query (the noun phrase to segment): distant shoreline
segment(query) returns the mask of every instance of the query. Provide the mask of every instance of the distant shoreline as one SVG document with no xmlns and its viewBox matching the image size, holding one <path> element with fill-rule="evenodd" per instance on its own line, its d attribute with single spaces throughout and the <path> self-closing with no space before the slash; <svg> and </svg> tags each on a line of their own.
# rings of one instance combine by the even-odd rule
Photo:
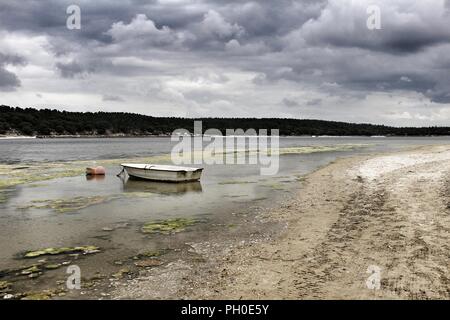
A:
<svg viewBox="0 0 450 320">
<path fill-rule="evenodd" d="M 10 135 L 12 136 L 5 135 L 7 136 L 0 136 L 0 140 L 7 140 L 24 139 L 35 139 L 38 137 L 34 136 L 18 136 Z"/>
<path fill-rule="evenodd" d="M 20 108 L 13 108 L 0 105 L 0 134 L 6 136 L 12 135 L 19 136 L 33 136 L 49 138 L 56 138 L 125 137 L 152 137 L 169 136 L 175 131 L 184 128 L 185 132 L 196 132 L 196 123 L 203 128 L 215 129 L 223 134 L 230 129 L 241 129 L 243 133 L 249 130 L 256 131 L 277 129 L 280 136 L 415 136 L 450 136 L 450 127 L 433 126 L 423 127 L 396 127 L 384 125 L 365 123 L 352 123 L 337 121 L 310 119 L 278 118 L 208 118 L 157 117 L 123 112 L 72 112 L 46 109 Z"/>
<path fill-rule="evenodd" d="M 84 139 L 90 138 L 94 139 L 95 138 L 138 138 L 143 137 L 141 138 L 152 137 L 162 137 L 160 138 L 170 137 L 170 135 L 47 135 L 43 136 L 39 135 L 35 136 L 27 136 L 5 135 L 0 135 L 0 140 L 4 140 L 25 139 L 67 139 L 86 138 Z"/>
<path fill-rule="evenodd" d="M 96 139 L 119 138 L 167 138 L 172 136 L 170 134 L 150 135 L 152 134 L 144 135 L 136 135 L 114 134 L 109 135 L 38 135 L 34 136 L 14 135 L 0 135 L 0 140 L 40 139 Z M 322 139 L 325 138 L 353 138 L 357 137 L 366 138 L 382 139 L 387 138 L 421 138 L 444 137 L 450 137 L 450 136 L 438 135 L 418 135 L 416 136 L 410 135 L 411 136 L 399 135 L 376 136 L 360 135 L 296 135 L 280 135 L 280 137 L 302 137 Z"/>
</svg>

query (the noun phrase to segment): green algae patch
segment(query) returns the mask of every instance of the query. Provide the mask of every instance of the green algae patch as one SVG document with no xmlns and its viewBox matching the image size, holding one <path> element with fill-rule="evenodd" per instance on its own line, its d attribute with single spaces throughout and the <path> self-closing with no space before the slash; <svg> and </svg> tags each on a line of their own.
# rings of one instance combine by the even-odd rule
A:
<svg viewBox="0 0 450 320">
<path fill-rule="evenodd" d="M 154 193 L 148 192 L 129 192 L 122 194 L 121 197 L 126 198 L 147 198 L 155 195 Z"/>
<path fill-rule="evenodd" d="M 261 201 L 266 200 L 269 198 L 267 197 L 258 197 L 251 200 L 256 201 Z"/>
<path fill-rule="evenodd" d="M 373 144 L 338 144 L 340 145 L 322 146 L 307 146 L 297 147 L 279 148 L 279 155 L 298 154 L 308 154 L 322 152 L 345 151 L 350 151 L 371 146 Z"/>
<path fill-rule="evenodd" d="M 66 290 L 62 289 L 47 289 L 49 290 L 44 290 L 40 292 L 27 292 L 20 295 L 21 296 L 21 300 L 49 300 L 54 297 L 57 296 L 62 296 L 65 294 Z"/>
<path fill-rule="evenodd" d="M 147 259 L 139 261 L 134 263 L 135 265 L 135 266 L 143 268 L 148 268 L 160 266 L 165 263 L 164 262 L 158 259 L 154 258 L 149 258 L 151 259 Z"/>
<path fill-rule="evenodd" d="M 29 251 L 24 254 L 23 253 L 23 258 L 33 258 L 47 255 L 51 255 L 70 254 L 74 253 L 91 254 L 99 252 L 100 250 L 98 247 L 94 246 L 79 246 L 77 247 L 71 247 L 51 248 L 47 248 L 35 251 Z"/>
<path fill-rule="evenodd" d="M 38 200 L 34 200 L 31 205 L 20 207 L 21 210 L 26 210 L 31 208 L 40 209 L 51 209 L 58 213 L 62 213 L 73 212 L 81 210 L 91 206 L 100 204 L 113 199 L 114 198 L 102 196 L 92 196 L 90 197 L 79 197 L 60 199 Z"/>
<path fill-rule="evenodd" d="M 48 270 L 52 270 L 60 268 L 63 265 L 61 264 L 47 264 L 49 265 L 45 265 L 44 268 Z"/>
<path fill-rule="evenodd" d="M 0 281 L 0 291 L 2 290 L 6 290 L 10 288 L 11 284 L 9 282 L 5 281 Z"/>
<path fill-rule="evenodd" d="M 307 177 L 308 176 L 304 174 L 302 175 L 295 175 L 295 179 L 296 181 L 300 181 L 301 182 L 306 181 Z"/>
<path fill-rule="evenodd" d="M 33 200 L 30 204 L 18 207 L 19 210 L 40 209 L 50 209 L 58 213 L 69 213 L 76 212 L 89 207 L 97 205 L 106 203 L 114 200 L 126 198 L 147 198 L 153 194 L 146 193 L 130 193 L 128 194 L 101 195 L 85 197 L 81 196 L 71 198 L 51 199 Z M 1 192 L 0 194 L 0 204 L 1 202 Z"/>
<path fill-rule="evenodd" d="M 22 270 L 20 274 L 23 275 L 30 275 L 32 274 L 41 272 L 41 270 L 38 265 L 35 265 L 31 266 Z"/>
<path fill-rule="evenodd" d="M 51 295 L 44 293 L 31 293 L 28 295 L 21 299 L 24 300 L 38 300 L 36 301 L 45 300 L 49 300 L 51 299 Z"/>
<path fill-rule="evenodd" d="M 284 186 L 282 184 L 278 183 L 272 183 L 270 184 L 263 184 L 263 186 L 270 188 L 273 190 L 285 190 Z"/>
<path fill-rule="evenodd" d="M 82 175 L 85 171 L 85 167 L 79 164 L 67 163 L 44 163 L 42 164 L 35 164 L 26 167 L 14 165 L 0 165 L 0 183 L 0 188 L 12 187 L 17 185 L 34 183 L 34 182 L 50 180 L 59 178 L 72 177 Z"/>
<path fill-rule="evenodd" d="M 238 195 L 225 195 L 222 197 L 231 198 L 237 198 L 246 197 L 249 195 L 247 194 L 242 194 Z"/>
<path fill-rule="evenodd" d="M 133 257 L 133 260 L 137 260 L 141 259 L 152 258 L 160 257 L 166 254 L 171 249 L 158 249 L 160 250 L 150 251 L 145 251 L 140 253 Z"/>
<path fill-rule="evenodd" d="M 243 184 L 249 184 L 256 183 L 256 181 L 247 181 L 231 180 L 227 180 L 229 181 L 224 181 L 217 183 L 220 185 L 226 185 Z"/>
<path fill-rule="evenodd" d="M 159 233 L 166 234 L 177 233 L 183 231 L 188 227 L 193 225 L 199 222 L 199 221 L 195 219 L 183 218 L 175 218 L 173 219 L 161 220 L 157 221 L 153 221 L 145 223 L 141 230 L 144 233 Z"/>
<path fill-rule="evenodd" d="M 4 188 L 0 187 L 0 205 L 7 203 L 8 201 L 11 197 L 15 190 L 14 188 Z"/>
<path fill-rule="evenodd" d="M 0 189 L 0 204 L 6 203 L 8 199 L 8 198 Z"/>
<path fill-rule="evenodd" d="M 122 279 L 125 275 L 130 273 L 132 271 L 128 268 L 123 268 L 121 269 L 117 272 L 112 275 L 113 278 L 118 279 Z"/>
</svg>

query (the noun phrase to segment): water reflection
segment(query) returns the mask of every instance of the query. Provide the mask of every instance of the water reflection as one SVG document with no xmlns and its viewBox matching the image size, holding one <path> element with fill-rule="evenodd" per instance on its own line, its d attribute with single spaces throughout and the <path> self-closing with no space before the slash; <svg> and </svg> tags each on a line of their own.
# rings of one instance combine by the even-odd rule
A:
<svg viewBox="0 0 450 320">
<path fill-rule="evenodd" d="M 176 183 L 158 182 L 129 178 L 123 181 L 123 192 L 146 192 L 162 194 L 181 194 L 191 192 L 202 192 L 202 184 L 198 181 L 194 182 Z"/>
<path fill-rule="evenodd" d="M 86 180 L 89 181 L 101 181 L 105 180 L 105 175 L 86 175 Z"/>
</svg>

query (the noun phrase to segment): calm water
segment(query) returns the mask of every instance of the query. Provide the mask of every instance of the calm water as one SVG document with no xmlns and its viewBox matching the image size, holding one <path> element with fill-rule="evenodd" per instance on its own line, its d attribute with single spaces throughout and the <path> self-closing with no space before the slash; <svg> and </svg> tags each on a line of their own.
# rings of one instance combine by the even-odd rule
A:
<svg viewBox="0 0 450 320">
<path fill-rule="evenodd" d="M 255 207 L 269 208 L 281 200 L 289 198 L 298 190 L 300 177 L 340 157 L 361 153 L 390 151 L 418 145 L 449 143 L 448 137 L 436 138 L 362 138 L 358 137 L 336 138 L 280 137 L 280 148 L 317 146 L 356 145 L 355 150 L 280 155 L 280 171 L 274 176 L 261 176 L 256 165 L 223 165 L 205 166 L 201 182 L 181 185 L 154 183 L 121 179 L 115 176 L 121 169 L 107 160 L 157 156 L 169 153 L 173 145 L 169 138 L 60 139 L 0 140 L 0 164 L 21 164 L 31 167 L 46 163 L 89 160 L 98 165 L 106 163 L 107 177 L 96 179 L 88 179 L 82 174 L 72 177 L 54 179 L 16 186 L 3 193 L 4 201 L 0 203 L 0 270 L 16 267 L 24 262 L 15 258 L 23 251 L 40 248 L 85 245 L 95 245 L 103 248 L 101 253 L 84 257 L 76 262 L 88 275 L 100 271 L 107 273 L 118 271 L 114 261 L 122 261 L 145 250 L 168 248 L 181 249 L 188 242 L 205 241 L 214 236 L 215 230 L 245 223 L 246 216 L 251 214 Z M 203 221 L 189 230 L 176 235 L 146 235 L 141 232 L 142 225 L 150 220 L 184 217 L 194 218 Z M 53 270 L 36 279 L 15 280 L 16 289 L 24 290 L 30 286 L 44 286 L 65 277 L 64 270 Z M 67 211 L 58 211 L 61 200 L 71 208 Z M 235 232 L 230 229 L 230 236 L 240 236 Z"/>
<path fill-rule="evenodd" d="M 34 139 L 0 140 L 0 163 L 21 163 L 26 162 L 51 161 L 93 160 L 151 156 L 160 154 L 169 153 L 174 143 L 168 138 L 151 137 L 147 138 L 122 138 L 100 139 L 91 138 L 87 139 Z M 375 149 L 380 150 L 386 150 L 411 145 L 448 143 L 450 137 L 422 138 L 381 138 L 347 137 L 330 138 L 324 137 L 317 138 L 303 137 L 282 137 L 280 140 L 280 147 L 314 146 L 342 144 L 358 144 L 362 143 L 375 144 Z"/>
</svg>

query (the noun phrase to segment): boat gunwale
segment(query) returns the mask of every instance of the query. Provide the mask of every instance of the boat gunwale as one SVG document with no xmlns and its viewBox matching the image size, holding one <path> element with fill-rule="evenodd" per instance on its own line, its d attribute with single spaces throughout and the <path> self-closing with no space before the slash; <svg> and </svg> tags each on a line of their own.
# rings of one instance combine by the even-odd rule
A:
<svg viewBox="0 0 450 320">
<path fill-rule="evenodd" d="M 130 165 L 125 164 L 121 164 L 122 167 L 125 168 L 129 168 L 139 170 L 150 170 L 157 171 L 176 172 L 196 172 L 201 171 L 205 168 L 196 168 L 176 169 L 166 169 L 151 167 L 138 167 Z M 159 166 L 157 165 L 152 165 L 155 166 Z M 163 165 L 162 165 L 160 166 L 165 166 Z M 174 166 L 172 167 L 177 167 L 175 166 Z"/>
</svg>

